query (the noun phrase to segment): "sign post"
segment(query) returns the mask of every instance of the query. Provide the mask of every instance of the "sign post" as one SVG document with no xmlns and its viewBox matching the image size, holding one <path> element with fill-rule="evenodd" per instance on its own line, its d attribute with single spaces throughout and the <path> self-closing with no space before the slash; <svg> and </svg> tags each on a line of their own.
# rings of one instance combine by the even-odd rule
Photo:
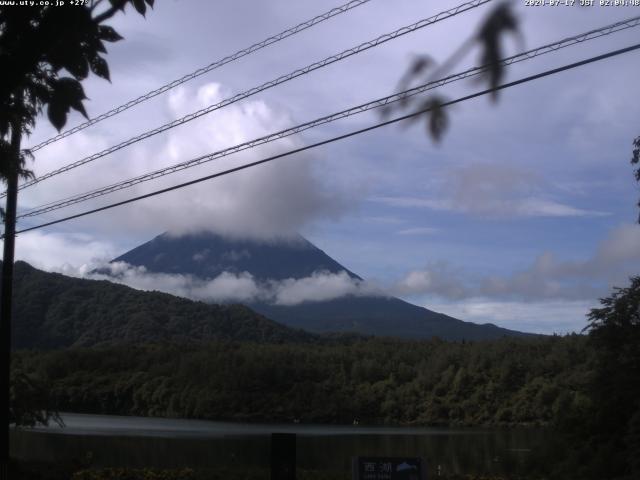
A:
<svg viewBox="0 0 640 480">
<path fill-rule="evenodd" d="M 426 480 L 426 469 L 424 461 L 421 457 L 408 458 L 404 457 L 352 457 L 352 480 Z"/>
<path fill-rule="evenodd" d="M 296 480 L 296 434 L 290 433 L 271 433 L 271 480 Z"/>
</svg>

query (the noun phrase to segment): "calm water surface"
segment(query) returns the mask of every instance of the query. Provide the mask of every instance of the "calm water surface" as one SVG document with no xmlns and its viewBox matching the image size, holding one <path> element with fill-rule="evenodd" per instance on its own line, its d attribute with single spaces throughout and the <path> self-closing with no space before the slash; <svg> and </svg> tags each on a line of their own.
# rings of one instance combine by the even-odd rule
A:
<svg viewBox="0 0 640 480">
<path fill-rule="evenodd" d="M 420 456 L 426 459 L 429 469 L 434 471 L 439 464 L 444 472 L 485 474 L 489 473 L 518 474 L 546 471 L 561 455 L 563 445 L 551 432 L 541 429 L 467 429 L 347 426 L 287 424 L 251 424 L 189 420 L 73 414 L 63 414 L 64 429 L 56 425 L 12 432 L 11 441 L 12 455 L 28 460 L 89 462 L 94 467 L 214 468 L 219 466 L 236 467 L 265 467 L 269 465 L 270 433 L 281 432 L 297 434 L 297 450 L 298 468 L 317 470 L 349 471 L 351 456 Z"/>
</svg>

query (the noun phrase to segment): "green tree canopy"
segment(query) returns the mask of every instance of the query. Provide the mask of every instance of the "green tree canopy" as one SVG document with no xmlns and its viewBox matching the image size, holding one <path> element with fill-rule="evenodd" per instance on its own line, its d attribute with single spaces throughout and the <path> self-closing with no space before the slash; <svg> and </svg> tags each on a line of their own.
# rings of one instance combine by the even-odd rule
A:
<svg viewBox="0 0 640 480">
<path fill-rule="evenodd" d="M 618 288 L 608 297 L 601 299 L 601 307 L 592 309 L 588 316 L 588 326 L 590 343 L 594 349 L 596 360 L 590 392 L 593 408 L 589 419 L 585 419 L 590 425 L 593 473 L 597 475 L 611 475 L 607 478 L 625 477 L 637 478 L 640 474 L 640 391 L 640 276 L 631 278 L 630 287 Z"/>
</svg>

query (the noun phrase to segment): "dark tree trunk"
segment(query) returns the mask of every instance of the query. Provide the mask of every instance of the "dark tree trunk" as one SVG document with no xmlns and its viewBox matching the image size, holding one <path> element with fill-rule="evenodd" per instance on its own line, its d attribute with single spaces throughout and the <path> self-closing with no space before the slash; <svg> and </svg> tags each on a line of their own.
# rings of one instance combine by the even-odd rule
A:
<svg viewBox="0 0 640 480">
<path fill-rule="evenodd" d="M 0 336 L 2 357 L 1 378 L 0 383 L 3 397 L 2 406 L 2 425 L 4 425 L 0 445 L 0 480 L 8 479 L 9 449 L 9 411 L 10 391 L 11 333 L 12 289 L 14 258 L 16 213 L 17 201 L 19 157 L 20 153 L 21 131 L 20 127 L 15 125 L 12 129 L 10 157 L 1 160 L 11 166 L 9 178 L 7 178 L 7 191 L 4 226 L 2 277 L 0 296 Z"/>
</svg>

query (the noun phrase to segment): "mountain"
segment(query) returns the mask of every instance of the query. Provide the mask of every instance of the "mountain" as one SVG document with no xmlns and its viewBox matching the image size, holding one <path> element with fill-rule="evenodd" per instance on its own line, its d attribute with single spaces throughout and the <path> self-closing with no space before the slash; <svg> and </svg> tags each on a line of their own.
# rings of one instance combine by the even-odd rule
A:
<svg viewBox="0 0 640 480">
<path fill-rule="evenodd" d="M 260 281 L 307 277 L 318 271 L 337 273 L 344 270 L 353 278 L 361 279 L 341 265 L 301 236 L 285 239 L 261 242 L 247 239 L 230 239 L 208 232 L 179 236 L 174 236 L 167 233 L 160 235 L 111 261 L 116 262 L 122 261 L 135 266 L 144 266 L 148 271 L 159 273 L 190 274 L 202 278 L 214 278 L 224 272 L 239 273 L 247 271 Z"/>
<path fill-rule="evenodd" d="M 286 327 L 270 320 L 241 305 L 211 305 L 157 292 L 145 292 L 109 282 L 74 278 L 38 270 L 24 262 L 15 262 L 12 338 L 13 347 L 17 349 L 48 349 L 81 346 L 85 347 L 108 343 L 115 344 L 137 344 L 147 342 L 206 342 L 216 340 L 250 341 L 263 343 L 302 342 L 317 341 L 312 334 Z"/>
<path fill-rule="evenodd" d="M 327 272 L 336 274 L 343 271 L 354 280 L 362 280 L 359 276 L 347 269 L 300 235 L 290 240 L 268 241 L 244 240 L 228 238 L 208 232 L 177 236 L 164 233 L 113 260 L 144 267 L 150 272 L 161 273 L 188 274 L 204 279 L 212 279 L 224 272 L 237 273 L 248 272 L 258 281 L 299 279 L 311 276 L 315 272 Z M 397 298 L 371 295 L 361 296 L 350 295 L 326 301 L 310 301 L 288 306 L 260 302 L 248 304 L 251 308 L 276 321 L 289 326 L 315 332 L 355 332 L 363 334 L 386 335 L 410 338 L 429 338 L 436 336 L 448 340 L 478 340 L 499 338 L 503 336 L 522 336 L 527 334 L 498 327 L 492 324 L 476 324 L 464 321 L 414 305 Z"/>
</svg>

